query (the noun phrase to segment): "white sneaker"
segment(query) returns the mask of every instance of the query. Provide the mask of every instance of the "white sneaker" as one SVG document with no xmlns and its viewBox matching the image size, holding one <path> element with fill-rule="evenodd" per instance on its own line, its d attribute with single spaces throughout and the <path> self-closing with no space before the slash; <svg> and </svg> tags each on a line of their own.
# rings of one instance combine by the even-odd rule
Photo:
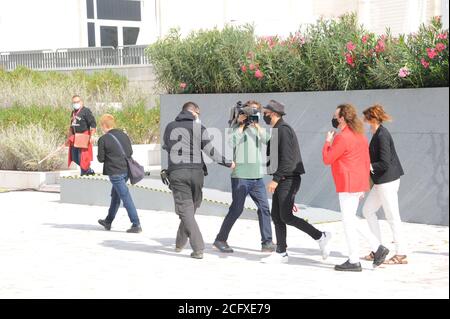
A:
<svg viewBox="0 0 450 319">
<path fill-rule="evenodd" d="M 323 233 L 322 237 L 318 240 L 317 241 L 319 245 L 320 249 L 322 253 L 322 257 L 325 261 L 327 259 L 330 253 L 330 252 L 327 246 L 332 236 L 330 232 L 323 232 Z"/>
<path fill-rule="evenodd" d="M 274 252 L 268 257 L 266 257 L 262 259 L 261 260 L 262 263 L 273 264 L 288 263 L 288 256 L 287 252 L 282 253 L 278 253 Z"/>
</svg>

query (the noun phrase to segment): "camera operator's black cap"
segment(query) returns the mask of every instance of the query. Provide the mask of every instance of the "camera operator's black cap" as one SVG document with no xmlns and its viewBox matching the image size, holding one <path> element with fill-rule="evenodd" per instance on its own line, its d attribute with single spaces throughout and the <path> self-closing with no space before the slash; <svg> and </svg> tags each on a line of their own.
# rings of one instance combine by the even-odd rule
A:
<svg viewBox="0 0 450 319">
<path fill-rule="evenodd" d="M 285 106 L 281 103 L 274 100 L 270 100 L 269 102 L 264 108 L 276 113 L 277 113 L 283 116 L 283 115 L 287 115 L 286 114 L 284 110 Z"/>
</svg>

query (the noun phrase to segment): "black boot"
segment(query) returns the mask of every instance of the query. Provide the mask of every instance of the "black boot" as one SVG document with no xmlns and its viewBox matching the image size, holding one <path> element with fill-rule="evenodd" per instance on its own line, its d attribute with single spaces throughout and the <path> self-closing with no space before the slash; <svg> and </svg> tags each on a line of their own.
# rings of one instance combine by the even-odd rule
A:
<svg viewBox="0 0 450 319">
<path fill-rule="evenodd" d="M 374 268 L 382 264 L 385 260 L 385 259 L 389 252 L 389 249 L 382 245 L 380 245 L 377 250 L 374 254 L 374 258 L 373 265 Z"/>
<path fill-rule="evenodd" d="M 361 264 L 359 262 L 355 263 L 350 263 L 350 262 L 348 259 L 346 262 L 340 265 L 335 265 L 335 270 L 338 271 L 348 271 L 357 272 L 361 272 L 362 270 Z"/>
<path fill-rule="evenodd" d="M 104 230 L 108 230 L 108 232 L 111 228 L 111 223 L 106 221 L 107 220 L 100 219 L 99 218 L 98 223 L 101 225 L 106 229 Z"/>
</svg>

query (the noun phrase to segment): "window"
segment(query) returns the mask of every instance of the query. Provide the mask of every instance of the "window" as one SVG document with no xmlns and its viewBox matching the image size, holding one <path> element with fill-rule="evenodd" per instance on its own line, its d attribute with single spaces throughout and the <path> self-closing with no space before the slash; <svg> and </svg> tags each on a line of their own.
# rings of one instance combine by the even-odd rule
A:
<svg viewBox="0 0 450 319">
<path fill-rule="evenodd" d="M 100 19 L 116 20 L 135 21 L 141 21 L 141 1 L 121 0 L 97 0 L 97 18 Z"/>
<path fill-rule="evenodd" d="M 93 0 L 86 0 L 87 17 L 89 19 L 94 19 L 94 15 Z"/>
<path fill-rule="evenodd" d="M 110 46 L 117 47 L 118 45 L 118 34 L 117 27 L 109 26 L 101 26 L 100 29 L 101 42 L 101 46 Z"/>
<path fill-rule="evenodd" d="M 88 27 L 88 46 L 91 47 L 95 47 L 95 27 L 94 23 L 89 22 L 87 25 Z"/>
<path fill-rule="evenodd" d="M 124 27 L 123 30 L 123 45 L 135 45 L 137 42 L 137 40 L 139 32 L 140 29 L 136 27 Z"/>
</svg>

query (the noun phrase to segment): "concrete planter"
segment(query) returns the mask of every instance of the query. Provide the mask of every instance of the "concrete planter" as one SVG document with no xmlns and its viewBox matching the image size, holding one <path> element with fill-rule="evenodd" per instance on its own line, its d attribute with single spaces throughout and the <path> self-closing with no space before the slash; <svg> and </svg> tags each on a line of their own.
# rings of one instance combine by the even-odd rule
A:
<svg viewBox="0 0 450 319">
<path fill-rule="evenodd" d="M 11 189 L 40 189 L 42 186 L 47 185 L 58 184 L 60 177 L 64 177 L 77 175 L 79 171 L 71 170 L 60 171 L 42 172 L 36 172 L 14 171 L 0 170 L 0 187 Z"/>
<path fill-rule="evenodd" d="M 256 100 L 265 105 L 271 98 L 286 104 L 286 114 L 285 119 L 295 130 L 298 136 L 306 174 L 302 176 L 302 184 L 296 200 L 308 206 L 319 207 L 339 211 L 339 205 L 329 167 L 323 165 L 321 152 L 327 131 L 331 129 L 331 119 L 338 104 L 349 102 L 355 105 L 360 113 L 367 107 L 375 103 L 381 103 L 393 117 L 394 121 L 385 125 L 392 134 L 405 174 L 401 179 L 399 195 L 401 216 L 404 221 L 442 225 L 449 224 L 449 96 L 449 88 L 441 88 L 316 92 L 243 94 L 161 95 L 161 137 L 168 122 L 173 120 L 180 111 L 182 105 L 188 101 L 194 101 L 201 107 L 202 123 L 209 128 L 216 128 L 223 133 L 226 127 L 230 108 L 238 101 Z M 205 180 L 205 187 L 226 191 L 230 191 L 230 171 L 216 164 L 208 164 L 209 175 Z M 167 166 L 163 161 L 162 166 Z"/>
</svg>

